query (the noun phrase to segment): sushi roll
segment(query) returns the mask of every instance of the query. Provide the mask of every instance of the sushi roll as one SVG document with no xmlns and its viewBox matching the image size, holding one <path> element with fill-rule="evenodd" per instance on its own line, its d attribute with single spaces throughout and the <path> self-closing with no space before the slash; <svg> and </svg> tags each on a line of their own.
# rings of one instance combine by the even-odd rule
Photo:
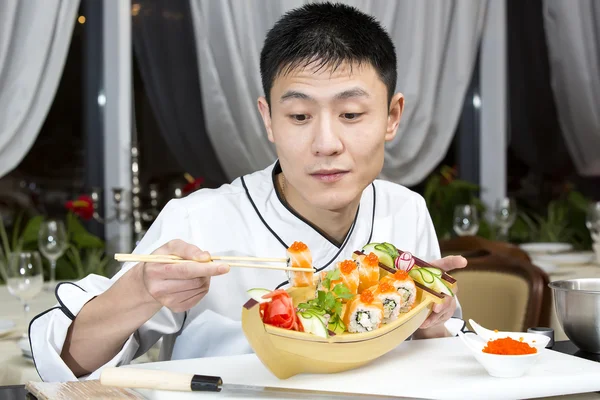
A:
<svg viewBox="0 0 600 400">
<path fill-rule="evenodd" d="M 296 241 L 287 250 L 287 266 L 297 268 L 306 268 L 308 272 L 289 271 L 288 276 L 290 284 L 295 287 L 308 287 L 314 285 L 314 271 L 312 263 L 312 255 L 306 244 Z"/>
<path fill-rule="evenodd" d="M 393 285 L 387 282 L 380 282 L 380 283 L 367 289 L 372 292 L 375 297 L 383 304 L 383 323 L 386 324 L 392 322 L 397 319 L 405 302 L 401 295 Z"/>
<path fill-rule="evenodd" d="M 400 312 L 402 313 L 410 311 L 415 304 L 417 291 L 416 290 L 416 286 L 413 280 L 406 271 L 399 270 L 392 275 L 388 275 L 381 279 L 380 283 L 386 283 L 394 287 L 401 298 L 401 303 Z"/>
<path fill-rule="evenodd" d="M 372 252 L 367 255 L 354 253 L 353 256 L 357 265 L 359 276 L 359 280 L 358 293 L 361 293 L 365 290 L 373 286 L 378 284 L 380 275 L 379 268 L 379 259 L 375 253 Z"/>
<path fill-rule="evenodd" d="M 348 288 L 351 294 L 355 295 L 358 293 L 358 289 L 360 278 L 357 264 L 351 260 L 345 260 L 336 264 L 336 268 L 338 268 L 340 272 L 339 279 L 332 280 L 330 290 L 332 290 L 337 284 L 342 283 Z"/>
<path fill-rule="evenodd" d="M 360 294 L 355 296 L 347 305 L 344 316 L 344 323 L 348 332 L 352 333 L 369 332 L 374 330 L 380 327 L 383 321 L 384 315 L 383 304 L 374 296 L 373 292 L 369 290 L 366 290 Z"/>
</svg>

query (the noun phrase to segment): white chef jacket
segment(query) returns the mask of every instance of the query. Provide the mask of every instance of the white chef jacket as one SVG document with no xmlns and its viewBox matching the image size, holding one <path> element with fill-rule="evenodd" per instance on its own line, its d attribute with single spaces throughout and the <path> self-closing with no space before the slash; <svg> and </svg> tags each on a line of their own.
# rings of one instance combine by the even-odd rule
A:
<svg viewBox="0 0 600 400">
<path fill-rule="evenodd" d="M 440 259 L 440 252 L 437 237 L 424 200 L 420 195 L 400 185 L 377 179 L 363 191 L 355 220 L 341 246 L 327 239 L 316 228 L 285 205 L 274 188 L 274 179 L 280 168 L 277 161 L 265 169 L 242 177 L 217 189 L 202 189 L 184 198 L 172 200 L 166 205 L 134 251 L 140 254 L 149 254 L 172 239 L 180 239 L 208 251 L 213 255 L 227 255 L 269 257 L 285 257 L 286 249 L 295 241 L 304 242 L 311 251 L 314 266 L 319 270 L 333 268 L 336 262 L 351 258 L 352 252 L 360 249 L 369 242 L 388 242 L 427 261 Z M 242 268 L 232 268 L 228 274 L 212 278 L 209 292 L 199 303 L 187 312 L 176 313 L 164 307 L 145 323 L 129 338 L 115 357 L 98 370 L 80 379 L 97 379 L 103 367 L 127 364 L 147 351 L 162 337 L 161 360 L 233 355 L 253 352 L 241 328 L 241 312 L 243 304 L 248 300 L 247 290 L 256 287 L 273 289 L 286 283 L 287 277 L 285 271 Z M 105 291 L 135 263 L 126 263 L 112 279 L 92 274 L 75 283 L 60 283 L 56 290 L 57 305 L 35 317 L 30 324 L 29 332 L 33 357 L 40 377 L 45 381 L 68 381 L 77 379 L 60 357 L 68 329 L 76 315 L 89 300 Z M 460 306 L 454 315 L 461 318 Z"/>
</svg>

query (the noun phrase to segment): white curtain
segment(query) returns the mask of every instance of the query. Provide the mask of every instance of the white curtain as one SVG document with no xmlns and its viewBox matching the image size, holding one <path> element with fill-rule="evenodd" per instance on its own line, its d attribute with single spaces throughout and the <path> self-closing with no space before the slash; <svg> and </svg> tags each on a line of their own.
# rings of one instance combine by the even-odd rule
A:
<svg viewBox="0 0 600 400">
<path fill-rule="evenodd" d="M 547 42 L 552 85 L 562 132 L 572 159 L 580 175 L 588 176 L 600 176 L 600 5 L 597 0 L 544 0 L 544 20 Z"/>
<path fill-rule="evenodd" d="M 398 63 L 398 78 L 397 91 L 403 92 L 406 98 L 405 111 L 397 137 L 388 144 L 382 178 L 406 185 L 413 185 L 423 180 L 444 157 L 453 136 L 462 107 L 465 92 L 471 77 L 481 36 L 487 1 L 459 0 L 404 0 L 390 1 L 348 0 L 344 2 L 376 17 L 389 32 L 397 49 Z M 278 1 L 266 0 L 243 1 L 231 0 L 190 0 L 191 4 L 198 49 L 199 65 L 208 133 L 227 174 L 231 178 L 265 167 L 276 159 L 274 147 L 268 142 L 256 105 L 256 100 L 262 93 L 259 69 L 259 56 L 266 33 L 283 13 L 311 1 L 293 0 Z"/>
<path fill-rule="evenodd" d="M 0 177 L 5 175 L 17 166 L 31 148 L 48 113 L 61 77 L 79 5 L 79 0 L 1 0 L 0 5 Z"/>
</svg>

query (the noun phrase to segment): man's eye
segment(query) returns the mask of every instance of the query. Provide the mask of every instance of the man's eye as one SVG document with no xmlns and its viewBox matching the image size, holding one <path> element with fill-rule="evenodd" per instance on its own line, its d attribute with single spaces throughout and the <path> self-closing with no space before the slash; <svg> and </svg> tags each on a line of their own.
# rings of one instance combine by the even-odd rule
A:
<svg viewBox="0 0 600 400">
<path fill-rule="evenodd" d="M 289 117 L 295 122 L 305 122 L 310 118 L 308 115 L 302 114 L 294 114 Z"/>
<path fill-rule="evenodd" d="M 341 115 L 344 119 L 351 120 L 355 120 L 359 118 L 362 114 L 363 113 L 345 113 Z"/>
</svg>

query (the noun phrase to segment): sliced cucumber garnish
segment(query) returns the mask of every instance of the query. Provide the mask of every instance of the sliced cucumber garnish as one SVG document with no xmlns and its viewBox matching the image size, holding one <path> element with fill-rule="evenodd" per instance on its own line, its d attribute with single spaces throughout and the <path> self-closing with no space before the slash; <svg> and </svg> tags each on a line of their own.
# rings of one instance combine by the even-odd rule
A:
<svg viewBox="0 0 600 400">
<path fill-rule="evenodd" d="M 261 288 L 254 288 L 252 289 L 247 290 L 247 292 L 250 296 L 253 299 L 260 303 L 267 302 L 271 301 L 269 300 L 271 299 L 265 299 L 261 297 L 263 296 L 270 293 L 272 291 L 267 289 Z"/>
<path fill-rule="evenodd" d="M 326 338 L 329 336 L 328 331 L 324 318 L 312 312 L 308 311 L 302 311 L 297 313 L 305 332 L 313 334 L 320 337 Z"/>
<path fill-rule="evenodd" d="M 430 288 L 433 283 L 434 285 L 435 279 L 436 277 L 428 271 L 422 268 L 414 268 L 409 272 L 409 276 L 418 282 Z"/>
<path fill-rule="evenodd" d="M 413 269 L 409 272 L 409 276 L 414 280 L 435 291 L 439 293 L 446 294 L 450 296 L 455 296 L 451 290 L 444 282 L 441 278 L 433 274 L 425 268 L 417 268 Z"/>
<path fill-rule="evenodd" d="M 409 276 L 414 280 L 422 284 L 427 286 L 424 280 L 423 279 L 422 272 L 421 274 L 420 268 L 414 268 L 409 271 Z"/>
<path fill-rule="evenodd" d="M 383 245 L 387 247 L 389 254 L 394 258 L 396 258 L 398 255 L 398 250 L 394 245 L 390 243 L 384 242 Z"/>
<path fill-rule="evenodd" d="M 423 278 L 423 280 L 426 284 L 430 284 L 434 283 L 436 276 L 434 275 L 430 272 L 428 270 L 419 268 L 419 269 L 416 270 L 419 271 Z"/>
<path fill-rule="evenodd" d="M 389 248 L 384 244 L 376 244 L 375 247 L 375 249 L 379 251 L 387 254 L 391 256 L 389 257 L 393 257 L 393 254 L 390 254 L 391 252 Z"/>
<path fill-rule="evenodd" d="M 395 268 L 394 261 L 392 257 L 386 252 L 378 250 L 373 251 L 378 257 L 380 262 L 390 268 Z"/>
<path fill-rule="evenodd" d="M 362 249 L 365 254 L 369 254 L 370 252 L 374 252 L 375 250 L 375 246 L 378 244 L 376 243 L 370 243 L 366 245 Z"/>
<path fill-rule="evenodd" d="M 426 270 L 435 276 L 440 277 L 443 275 L 442 270 L 437 268 L 431 267 L 423 267 L 422 269 Z"/>
<path fill-rule="evenodd" d="M 341 334 L 345 332 L 346 328 L 344 324 L 341 319 L 342 318 L 336 318 L 336 320 L 334 321 L 329 321 L 328 325 L 328 329 L 335 334 Z"/>
<path fill-rule="evenodd" d="M 436 276 L 433 283 L 429 286 L 432 289 L 438 292 L 449 295 L 450 296 L 454 296 L 453 292 L 450 289 L 443 281 L 443 280 Z"/>
</svg>

